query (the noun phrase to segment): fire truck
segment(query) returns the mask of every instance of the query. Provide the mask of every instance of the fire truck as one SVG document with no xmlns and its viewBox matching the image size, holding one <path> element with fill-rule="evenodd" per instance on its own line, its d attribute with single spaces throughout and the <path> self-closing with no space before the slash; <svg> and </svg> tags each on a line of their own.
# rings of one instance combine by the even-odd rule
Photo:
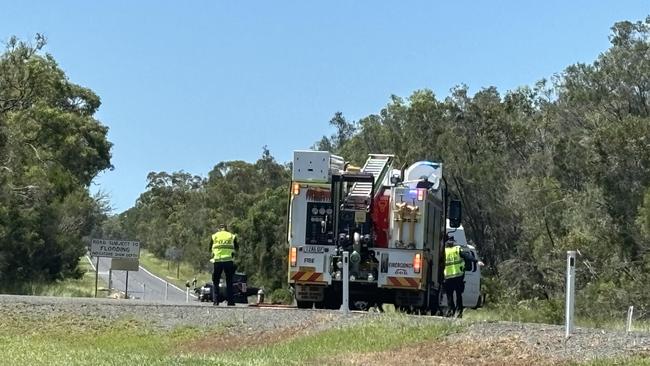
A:
<svg viewBox="0 0 650 366">
<path fill-rule="evenodd" d="M 449 199 L 441 163 L 426 161 L 417 162 L 405 169 L 394 169 L 395 156 L 385 154 L 370 154 L 362 167 L 355 167 L 341 157 L 326 151 L 294 150 L 288 226 L 288 280 L 299 308 L 319 308 L 338 309 L 342 302 L 342 255 L 345 250 L 349 253 L 349 302 L 352 309 L 363 310 L 389 303 L 406 312 L 436 314 L 447 304 L 442 289 L 444 262 L 444 241 L 447 234 L 478 258 L 476 248 L 467 245 L 461 223 L 461 207 L 459 201 Z M 480 268 L 468 266 L 464 299 L 466 307 L 480 307 Z"/>
</svg>

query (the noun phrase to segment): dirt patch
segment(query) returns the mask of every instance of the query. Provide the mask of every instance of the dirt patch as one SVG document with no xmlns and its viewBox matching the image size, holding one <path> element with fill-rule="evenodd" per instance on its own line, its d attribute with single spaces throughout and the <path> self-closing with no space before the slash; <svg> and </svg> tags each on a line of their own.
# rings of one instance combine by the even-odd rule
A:
<svg viewBox="0 0 650 366">
<path fill-rule="evenodd" d="M 314 317 L 312 321 L 308 321 L 296 326 L 284 327 L 273 329 L 264 329 L 260 330 L 236 328 L 232 329 L 226 329 L 221 332 L 214 332 L 196 339 L 190 341 L 184 342 L 176 347 L 178 353 L 186 352 L 190 349 L 192 353 L 197 353 L 208 354 L 218 352 L 232 351 L 259 346 L 268 346 L 319 330 L 318 325 L 328 321 L 331 317 L 322 315 Z"/>
<path fill-rule="evenodd" d="M 192 353 L 207 354 L 218 352 L 233 351 L 245 348 L 258 346 L 275 344 L 292 338 L 305 331 L 303 327 L 296 327 L 294 328 L 288 328 L 271 331 L 265 331 L 250 333 L 240 333 L 227 331 L 219 333 L 213 333 L 192 341 L 182 343 L 176 348 L 181 352 L 187 352 L 189 349 Z"/>
<path fill-rule="evenodd" d="M 403 346 L 392 350 L 360 354 L 352 354 L 333 360 L 326 360 L 324 364 L 351 365 L 395 365 L 395 363 L 413 365 L 432 365 L 455 366 L 465 365 L 498 366 L 506 365 L 519 366 L 537 365 L 552 366 L 566 364 L 567 360 L 557 359 L 549 359 L 542 356 L 534 349 L 516 337 L 503 338 L 470 342 L 466 340 L 454 340 L 450 339 L 420 343 L 415 345 Z"/>
</svg>

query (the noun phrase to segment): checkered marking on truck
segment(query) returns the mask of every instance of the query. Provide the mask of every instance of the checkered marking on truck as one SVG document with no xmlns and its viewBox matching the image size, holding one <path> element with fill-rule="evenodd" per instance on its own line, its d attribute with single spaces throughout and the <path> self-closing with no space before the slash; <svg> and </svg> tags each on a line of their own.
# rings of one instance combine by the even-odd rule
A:
<svg viewBox="0 0 650 366">
<path fill-rule="evenodd" d="M 314 272 L 308 271 L 300 271 L 296 272 L 292 272 L 291 275 L 291 279 L 298 282 L 324 282 L 323 275 L 323 273 Z"/>
<path fill-rule="evenodd" d="M 399 287 L 410 287 L 417 288 L 419 287 L 419 283 L 417 279 L 406 277 L 390 277 L 392 276 L 387 277 L 388 286 Z"/>
</svg>

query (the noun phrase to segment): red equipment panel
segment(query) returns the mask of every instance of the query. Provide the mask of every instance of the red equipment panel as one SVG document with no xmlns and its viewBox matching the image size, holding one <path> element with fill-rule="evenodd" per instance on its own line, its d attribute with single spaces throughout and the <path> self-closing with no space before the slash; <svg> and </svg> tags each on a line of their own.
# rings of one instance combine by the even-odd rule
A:
<svg viewBox="0 0 650 366">
<path fill-rule="evenodd" d="M 388 242 L 389 218 L 390 201 L 390 197 L 384 189 L 381 194 L 377 195 L 373 203 L 373 211 L 372 216 L 374 232 L 375 235 L 374 246 L 380 248 L 388 248 Z"/>
</svg>

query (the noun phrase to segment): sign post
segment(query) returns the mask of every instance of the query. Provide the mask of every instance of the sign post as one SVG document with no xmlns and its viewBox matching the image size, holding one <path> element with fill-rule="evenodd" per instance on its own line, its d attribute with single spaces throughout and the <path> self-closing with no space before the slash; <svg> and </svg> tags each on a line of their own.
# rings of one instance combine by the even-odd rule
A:
<svg viewBox="0 0 650 366">
<path fill-rule="evenodd" d="M 96 270 L 95 287 L 95 296 L 93 297 L 97 298 L 98 286 L 98 281 L 99 263 L 99 257 L 97 257 L 95 269 Z"/>
<path fill-rule="evenodd" d="M 109 295 L 111 295 L 112 285 L 112 268 L 109 268 L 109 272 L 108 289 Z"/>
<path fill-rule="evenodd" d="M 128 286 L 129 276 L 129 272 L 127 269 L 126 274 L 126 278 L 125 283 L 126 281 L 125 288 L 125 299 L 128 299 Z"/>
<path fill-rule="evenodd" d="M 340 310 L 344 313 L 349 313 L 349 252 L 344 250 L 342 260 L 343 264 L 342 275 L 343 286 L 342 287 L 343 294 L 342 295 L 342 304 Z"/>
<path fill-rule="evenodd" d="M 569 337 L 573 331 L 574 311 L 575 299 L 575 271 L 576 251 L 567 251 L 567 263 L 566 286 L 565 324 L 566 325 L 565 338 L 569 338 Z"/>
</svg>

